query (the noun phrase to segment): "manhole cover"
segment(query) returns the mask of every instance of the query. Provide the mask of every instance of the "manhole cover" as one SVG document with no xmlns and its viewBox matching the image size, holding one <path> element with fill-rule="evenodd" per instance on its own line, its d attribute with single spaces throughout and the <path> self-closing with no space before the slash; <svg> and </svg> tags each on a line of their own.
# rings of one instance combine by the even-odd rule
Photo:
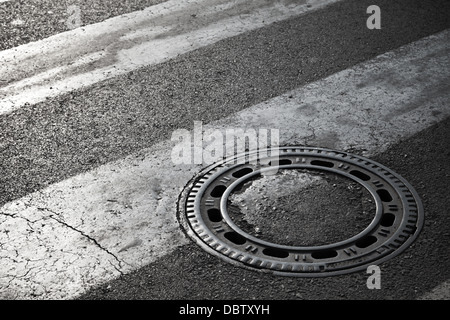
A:
<svg viewBox="0 0 450 320">
<path fill-rule="evenodd" d="M 206 251 L 234 264 L 245 267 L 282 275 L 313 277 L 343 274 L 365 269 L 370 265 L 382 263 L 403 251 L 415 240 L 423 225 L 423 207 L 417 194 L 410 184 L 397 174 L 384 166 L 364 157 L 330 149 L 299 147 L 281 147 L 267 150 L 263 158 L 258 152 L 251 152 L 226 159 L 204 169 L 187 185 L 180 196 L 178 206 L 179 220 L 189 236 Z M 348 207 L 353 209 L 343 214 L 329 215 L 326 222 L 333 227 L 334 238 L 329 241 L 316 240 L 308 243 L 309 236 L 298 237 L 300 243 L 281 240 L 284 228 L 291 233 L 306 233 L 301 225 L 292 224 L 289 219 L 299 222 L 305 214 L 299 208 L 304 207 L 301 195 L 309 195 L 315 184 L 320 192 L 313 207 L 316 213 L 310 214 L 312 220 L 319 219 L 320 212 L 341 207 L 343 199 L 349 201 Z M 337 192 L 336 201 L 332 201 L 331 191 L 320 186 L 318 181 L 335 181 L 330 179 L 348 180 L 348 190 L 341 195 Z M 238 201 L 245 202 L 248 188 L 253 188 L 253 194 L 265 194 L 259 201 L 249 202 L 241 208 Z M 270 194 L 284 194 L 282 200 L 274 207 L 270 201 Z M 348 235 L 347 229 L 359 220 L 365 223 Z M 283 215 L 292 215 L 284 218 L 286 226 L 277 227 L 278 220 L 283 220 Z M 351 200 L 360 197 L 359 205 L 352 205 Z M 261 234 L 260 225 L 267 229 Z M 320 175 L 327 179 L 320 179 Z M 281 210 L 280 203 L 284 206 Z"/>
</svg>

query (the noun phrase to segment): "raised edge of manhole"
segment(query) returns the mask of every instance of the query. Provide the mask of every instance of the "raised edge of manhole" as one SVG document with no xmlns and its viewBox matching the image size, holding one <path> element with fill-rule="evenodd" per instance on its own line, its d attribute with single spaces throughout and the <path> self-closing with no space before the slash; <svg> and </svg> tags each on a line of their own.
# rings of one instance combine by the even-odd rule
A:
<svg viewBox="0 0 450 320">
<path fill-rule="evenodd" d="M 417 193 L 406 180 L 385 166 L 367 158 L 345 152 L 321 148 L 290 146 L 250 152 L 225 159 L 204 169 L 189 182 L 180 195 L 178 203 L 178 218 L 187 235 L 206 251 L 228 262 L 243 267 L 288 276 L 314 277 L 344 274 L 364 270 L 370 265 L 377 265 L 397 255 L 407 248 L 416 238 L 422 229 L 424 221 L 423 207 Z M 312 246 L 290 246 L 269 242 L 251 235 L 237 226 L 230 217 L 227 208 L 228 198 L 233 190 L 257 176 L 273 174 L 279 170 L 290 170 L 306 169 L 336 174 L 349 178 L 364 187 L 373 197 L 376 208 L 374 218 L 366 228 L 356 235 L 341 241 L 324 245 Z"/>
</svg>

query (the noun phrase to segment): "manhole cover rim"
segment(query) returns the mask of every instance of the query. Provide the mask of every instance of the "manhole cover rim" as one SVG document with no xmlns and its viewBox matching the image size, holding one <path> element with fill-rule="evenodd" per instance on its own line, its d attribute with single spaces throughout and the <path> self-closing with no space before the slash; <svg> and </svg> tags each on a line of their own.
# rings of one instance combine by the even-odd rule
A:
<svg viewBox="0 0 450 320">
<path fill-rule="evenodd" d="M 178 218 L 184 230 L 194 242 L 201 246 L 204 250 L 228 262 L 242 267 L 283 275 L 306 277 L 317 277 L 349 273 L 364 269 L 368 265 L 381 263 L 401 253 L 417 238 L 424 224 L 423 206 L 416 191 L 404 178 L 385 166 L 367 158 L 346 152 L 323 148 L 296 146 L 285 147 L 269 148 L 281 152 L 286 152 L 283 156 L 301 155 L 328 158 L 332 155 L 342 161 L 356 165 L 361 162 L 372 165 L 378 177 L 383 171 L 388 173 L 389 178 L 393 178 L 407 190 L 414 200 L 417 211 L 415 229 L 403 242 L 395 246 L 395 250 L 387 248 L 383 255 L 366 261 L 353 262 L 352 266 L 333 269 L 328 268 L 335 262 L 323 261 L 316 261 L 305 263 L 300 262 L 296 264 L 291 261 L 286 263 L 276 258 L 270 258 L 255 266 L 254 261 L 259 260 L 259 256 L 253 256 L 248 252 L 236 250 L 238 257 L 229 252 L 236 248 L 230 248 L 224 243 L 212 241 L 214 247 L 211 246 L 211 241 L 205 241 L 210 235 L 201 235 L 204 230 L 212 232 L 204 223 L 196 226 L 192 225 L 187 216 L 187 209 L 186 205 L 192 197 L 190 193 L 197 183 L 203 181 L 199 189 L 206 188 L 204 182 L 221 176 L 223 172 L 247 165 L 247 163 L 224 166 L 228 163 L 244 157 L 250 157 L 259 151 L 248 152 L 218 162 L 205 168 L 192 178 L 178 198 Z M 403 218 L 398 229 L 391 238 L 396 238 L 406 223 Z M 407 200 L 402 192 L 400 196 L 402 202 Z M 199 201 L 200 198 L 195 198 L 195 202 Z M 270 242 L 271 246 L 276 245 Z M 284 154 L 280 153 L 280 158 Z M 243 256 L 238 255 L 243 252 Z"/>
</svg>

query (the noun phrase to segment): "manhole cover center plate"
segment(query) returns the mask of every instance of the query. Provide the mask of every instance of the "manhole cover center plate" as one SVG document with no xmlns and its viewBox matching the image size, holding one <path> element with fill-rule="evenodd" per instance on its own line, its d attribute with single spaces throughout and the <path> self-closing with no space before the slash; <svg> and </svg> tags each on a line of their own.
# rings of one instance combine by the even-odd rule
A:
<svg viewBox="0 0 450 320">
<path fill-rule="evenodd" d="M 278 171 L 276 175 L 262 176 L 251 180 L 243 184 L 241 189 L 230 194 L 227 210 L 233 222 L 241 229 L 252 236 L 278 244 L 294 246 L 313 246 L 329 244 L 347 239 L 359 233 L 368 226 L 375 216 L 376 209 L 374 199 L 365 188 L 353 180 L 334 173 L 326 173 L 317 170 L 297 169 L 284 169 Z"/>
<path fill-rule="evenodd" d="M 300 147 L 282 147 L 267 150 L 263 153 L 256 151 L 226 159 L 202 170 L 186 187 L 180 196 L 178 207 L 180 221 L 189 236 L 205 250 L 231 263 L 245 267 L 283 275 L 302 276 L 323 276 L 347 273 L 365 269 L 368 265 L 380 263 L 397 255 L 413 242 L 423 226 L 423 208 L 417 194 L 408 182 L 388 168 L 367 158 L 343 152 L 328 149 Z"/>
</svg>

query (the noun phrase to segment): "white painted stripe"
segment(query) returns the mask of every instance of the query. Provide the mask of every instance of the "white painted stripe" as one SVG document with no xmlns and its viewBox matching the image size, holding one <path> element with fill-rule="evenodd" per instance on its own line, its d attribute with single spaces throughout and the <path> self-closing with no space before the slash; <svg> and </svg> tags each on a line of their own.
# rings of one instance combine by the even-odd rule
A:
<svg viewBox="0 0 450 320">
<path fill-rule="evenodd" d="M 90 172 L 81 174 L 9 203 L 0 208 L 0 297 L 41 298 L 69 298 L 81 293 L 89 287 L 114 278 L 121 272 L 128 272 L 155 260 L 187 242 L 176 221 L 176 202 L 179 193 L 190 178 L 201 169 L 198 165 L 173 165 L 170 160 L 173 142 L 165 141 L 121 160 L 104 165 Z M 368 149 L 367 156 L 379 152 L 400 139 L 411 135 L 450 115 L 447 67 L 449 63 L 450 31 L 445 31 L 331 76 L 260 104 L 204 127 L 216 129 L 243 127 L 280 129 L 280 143 L 285 144 L 307 144 L 345 149 L 352 147 Z"/>
<path fill-rule="evenodd" d="M 434 288 L 433 290 L 425 294 L 418 299 L 419 300 L 450 300 L 450 280 L 447 280 Z"/>
<path fill-rule="evenodd" d="M 59 94 L 91 85 L 95 83 L 133 70 L 145 66 L 161 63 L 179 55 L 236 35 L 322 7 L 337 0 L 310 0 L 297 3 L 286 0 L 281 1 L 189 0 L 184 1 L 170 0 L 143 10 L 112 18 L 100 23 L 90 25 L 59 34 L 40 41 L 30 43 L 0 52 L 0 99 L 0 115 L 10 112 L 28 103 L 34 104 Z"/>
</svg>

